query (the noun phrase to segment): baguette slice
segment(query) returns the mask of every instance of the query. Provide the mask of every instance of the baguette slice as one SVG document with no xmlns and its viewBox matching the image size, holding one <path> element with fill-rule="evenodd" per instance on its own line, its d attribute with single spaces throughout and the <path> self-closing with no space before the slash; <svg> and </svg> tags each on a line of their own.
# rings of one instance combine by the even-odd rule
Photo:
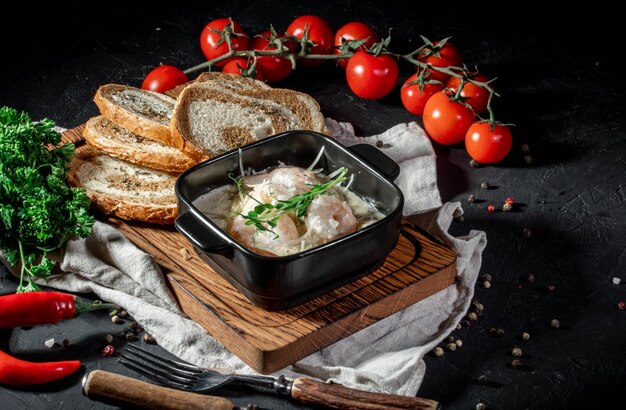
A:
<svg viewBox="0 0 626 410">
<path fill-rule="evenodd" d="M 187 155 L 197 160 L 203 160 L 248 143 L 288 130 L 311 130 L 325 132 L 323 117 L 315 100 L 308 95 L 291 90 L 279 89 L 248 90 L 236 92 L 215 81 L 192 83 L 184 89 L 177 100 L 171 123 L 171 131 L 176 141 L 182 142 L 179 148 Z"/>
<path fill-rule="evenodd" d="M 142 137 L 158 141 L 170 146 L 181 145 L 173 140 L 170 130 L 170 121 L 176 100 L 168 95 L 117 84 L 108 84 L 100 87 L 95 95 L 94 100 L 102 115 L 111 121 Z"/>
<path fill-rule="evenodd" d="M 112 122 L 102 115 L 90 119 L 87 123 L 82 135 L 89 144 L 112 156 L 146 167 L 169 172 L 181 172 L 198 163 L 185 155 L 178 149 L 147 138 L 142 137 Z"/>
<path fill-rule="evenodd" d="M 177 216 L 177 206 L 174 188 L 177 175 L 142 167 L 116 158 L 94 149 L 88 149 L 77 154 L 72 160 L 68 174 L 68 180 L 72 185 L 84 188 L 94 207 L 105 214 L 111 214 L 123 219 L 136 220 L 159 224 L 172 224 Z"/>
<path fill-rule="evenodd" d="M 194 81 L 194 83 L 205 83 L 212 82 L 221 84 L 221 85 L 234 91 L 254 91 L 271 89 L 273 88 L 265 83 L 265 82 L 250 78 L 243 77 L 239 75 L 217 72 L 202 72 Z"/>
<path fill-rule="evenodd" d="M 243 91 L 253 91 L 269 89 L 273 88 L 261 81 L 255 79 L 242 77 L 238 75 L 218 72 L 203 72 L 192 82 L 179 85 L 165 92 L 168 95 L 176 99 L 188 85 L 194 83 L 204 83 L 211 82 L 215 84 L 219 84 L 225 88 L 229 89 L 236 92 Z"/>
</svg>

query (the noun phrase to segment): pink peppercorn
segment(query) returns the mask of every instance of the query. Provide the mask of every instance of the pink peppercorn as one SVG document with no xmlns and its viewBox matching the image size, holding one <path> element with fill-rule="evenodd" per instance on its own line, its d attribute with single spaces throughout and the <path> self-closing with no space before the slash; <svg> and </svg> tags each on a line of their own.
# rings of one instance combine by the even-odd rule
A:
<svg viewBox="0 0 626 410">
<path fill-rule="evenodd" d="M 621 301 L 619 302 L 618 302 L 617 306 L 619 310 L 626 310 L 626 302 L 622 301 Z"/>
<path fill-rule="evenodd" d="M 102 356 L 112 356 L 115 352 L 115 348 L 114 346 L 109 344 L 104 348 L 102 352 Z"/>
<path fill-rule="evenodd" d="M 495 207 L 494 205 L 490 205 L 487 207 L 487 211 L 489 212 L 493 212 L 495 211 Z"/>
<path fill-rule="evenodd" d="M 505 201 L 505 204 L 513 205 L 514 203 L 514 199 L 512 197 L 508 197 Z"/>
</svg>

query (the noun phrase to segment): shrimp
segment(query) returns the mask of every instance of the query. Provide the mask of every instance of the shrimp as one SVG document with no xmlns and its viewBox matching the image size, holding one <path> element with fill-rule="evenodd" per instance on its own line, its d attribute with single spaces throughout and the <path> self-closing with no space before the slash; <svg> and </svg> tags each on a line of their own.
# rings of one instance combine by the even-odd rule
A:
<svg viewBox="0 0 626 410">
<path fill-rule="evenodd" d="M 271 251 L 282 250 L 281 254 L 289 254 L 291 249 L 297 247 L 299 234 L 293 220 L 287 215 L 281 216 L 277 222 L 276 227 L 272 228 L 272 232 L 268 231 L 256 231 L 255 225 L 245 225 L 246 220 L 242 216 L 238 215 L 233 221 L 231 228 L 231 235 L 244 245 L 248 247 Z"/>
<path fill-rule="evenodd" d="M 306 223 L 311 240 L 316 244 L 322 244 L 356 231 L 358 222 L 349 205 L 344 201 L 335 196 L 327 195 L 320 195 L 313 200 L 308 210 L 306 219 Z"/>
<path fill-rule="evenodd" d="M 286 200 L 293 197 L 310 191 L 312 186 L 319 183 L 314 173 L 298 167 L 292 166 L 280 166 L 267 173 L 244 177 L 244 185 L 249 188 L 253 188 L 253 193 L 258 187 L 264 190 L 263 196 L 267 195 L 271 196 L 274 200 Z M 262 200 L 260 202 L 270 202 Z"/>
</svg>

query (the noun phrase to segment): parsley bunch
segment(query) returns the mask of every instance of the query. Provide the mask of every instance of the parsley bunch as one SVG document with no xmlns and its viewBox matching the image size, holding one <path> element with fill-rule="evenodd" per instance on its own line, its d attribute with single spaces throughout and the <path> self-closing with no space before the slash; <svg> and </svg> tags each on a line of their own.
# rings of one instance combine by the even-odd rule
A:
<svg viewBox="0 0 626 410">
<path fill-rule="evenodd" d="M 67 182 L 66 173 L 76 147 L 70 143 L 59 146 L 61 135 L 54 130 L 54 123 L 46 118 L 38 123 L 33 123 L 28 115 L 7 107 L 0 107 L 0 247 L 11 266 L 21 262 L 21 276 L 17 292 L 38 290 L 31 278 L 49 276 L 56 262 L 47 257 L 47 252 L 60 248 L 74 233 L 84 238 L 90 234 L 94 219 L 88 212 L 90 202 L 84 189 L 70 187 Z M 28 274 L 28 283 L 24 287 L 24 273 Z"/>
</svg>

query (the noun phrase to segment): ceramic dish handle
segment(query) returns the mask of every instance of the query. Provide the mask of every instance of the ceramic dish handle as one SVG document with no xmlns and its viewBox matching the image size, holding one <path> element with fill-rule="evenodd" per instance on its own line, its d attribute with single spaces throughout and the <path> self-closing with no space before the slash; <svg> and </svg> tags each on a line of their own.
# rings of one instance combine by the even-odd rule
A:
<svg viewBox="0 0 626 410">
<path fill-rule="evenodd" d="M 391 181 L 395 180 L 398 176 L 400 172 L 400 168 L 398 164 L 374 146 L 367 144 L 358 144 L 349 147 L 349 150 L 357 154 Z"/>
<path fill-rule="evenodd" d="M 198 218 L 188 211 L 178 216 L 174 223 L 177 230 L 187 239 L 191 242 L 193 246 L 207 253 L 224 254 L 228 254 L 232 250 L 229 244 L 225 242 L 200 222 Z"/>
</svg>

